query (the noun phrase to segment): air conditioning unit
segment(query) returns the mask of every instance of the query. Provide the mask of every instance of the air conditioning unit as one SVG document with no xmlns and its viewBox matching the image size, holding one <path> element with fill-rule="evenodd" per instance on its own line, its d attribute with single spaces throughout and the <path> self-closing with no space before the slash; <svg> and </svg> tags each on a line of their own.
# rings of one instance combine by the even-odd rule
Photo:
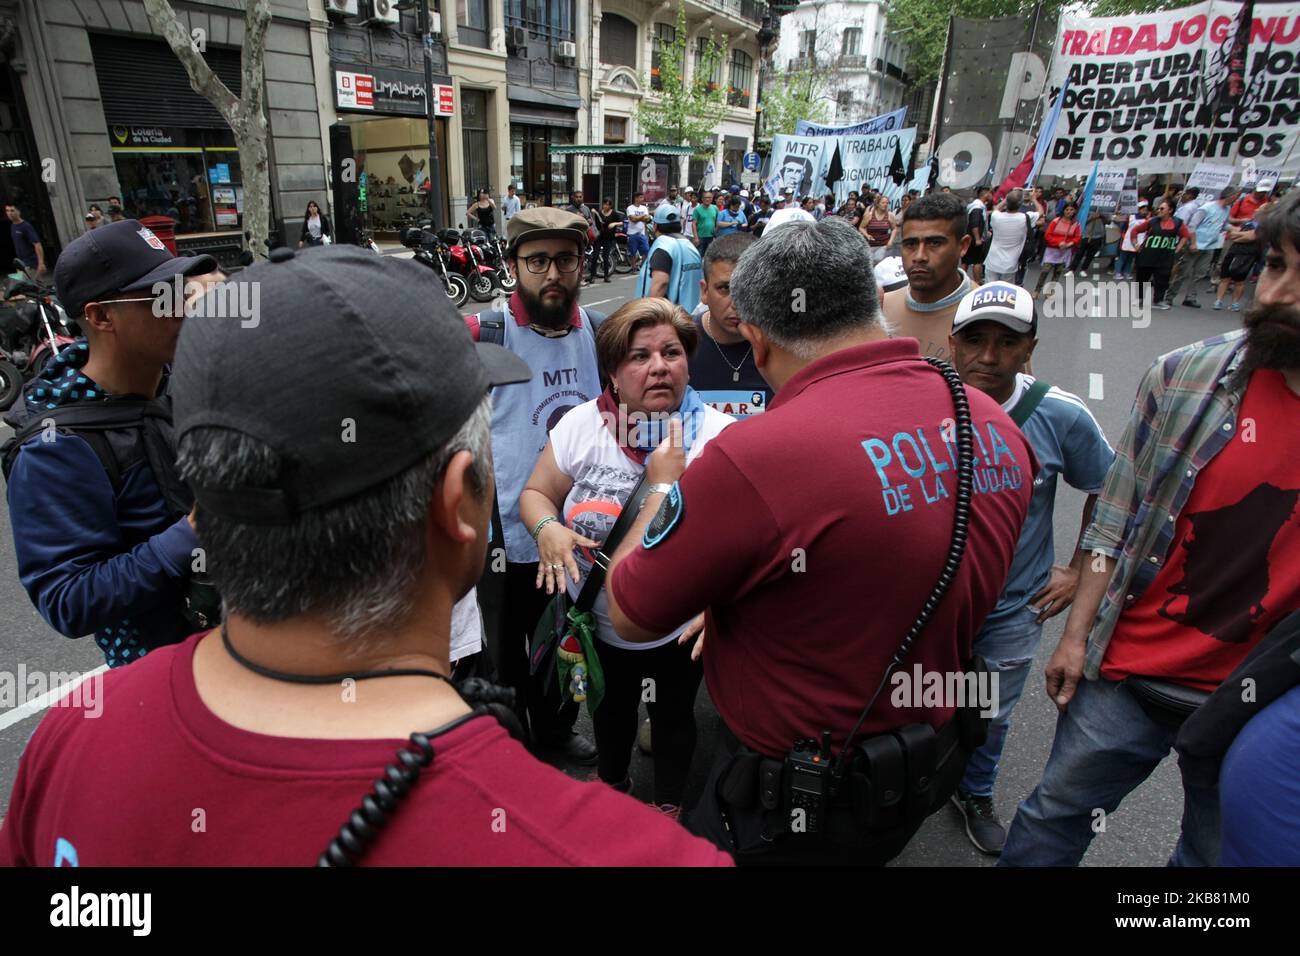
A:
<svg viewBox="0 0 1300 956">
<path fill-rule="evenodd" d="M 372 0 L 373 8 L 372 20 L 382 23 L 396 25 L 400 23 L 400 12 L 396 7 L 396 0 Z"/>
<path fill-rule="evenodd" d="M 572 41 L 560 41 L 557 45 L 557 55 L 560 59 L 572 61 L 576 58 L 577 52 L 576 43 Z"/>
<path fill-rule="evenodd" d="M 349 16 L 356 17 L 359 13 L 359 5 L 358 0 L 328 0 L 327 5 L 327 12 L 343 16 Z"/>
<path fill-rule="evenodd" d="M 508 50 L 514 51 L 526 49 L 528 41 L 528 32 L 525 28 L 516 26 L 506 28 L 506 43 Z"/>
</svg>

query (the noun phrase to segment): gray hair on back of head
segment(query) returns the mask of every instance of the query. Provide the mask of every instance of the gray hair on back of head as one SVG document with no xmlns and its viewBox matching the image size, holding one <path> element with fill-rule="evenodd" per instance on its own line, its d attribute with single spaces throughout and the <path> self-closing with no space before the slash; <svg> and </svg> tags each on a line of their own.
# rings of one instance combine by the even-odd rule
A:
<svg viewBox="0 0 1300 956">
<path fill-rule="evenodd" d="M 815 356 L 819 345 L 845 334 L 881 325 L 879 293 L 868 246 L 856 229 L 842 218 L 828 217 L 816 223 L 790 222 L 754 243 L 738 260 L 731 279 L 732 296 L 741 320 L 762 330 L 774 344 L 804 360 Z"/>
</svg>

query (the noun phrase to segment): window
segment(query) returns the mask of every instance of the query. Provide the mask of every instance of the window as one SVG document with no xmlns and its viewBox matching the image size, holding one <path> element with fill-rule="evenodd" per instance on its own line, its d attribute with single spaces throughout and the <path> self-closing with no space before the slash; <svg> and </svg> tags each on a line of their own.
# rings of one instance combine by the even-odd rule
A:
<svg viewBox="0 0 1300 956">
<path fill-rule="evenodd" d="M 700 77 L 703 71 L 705 54 L 710 42 L 708 37 L 700 36 L 697 40 L 694 68 L 696 76 Z M 721 83 L 722 63 L 720 57 L 715 64 L 712 76 L 707 78 L 710 88 L 714 88 Z"/>
<path fill-rule="evenodd" d="M 487 0 L 456 0 L 456 21 L 458 26 L 457 35 L 459 44 L 489 49 Z"/>
<path fill-rule="evenodd" d="M 836 105 L 837 117 L 842 118 L 851 112 L 852 106 L 853 94 L 851 90 L 847 90 L 838 92 Z"/>
<path fill-rule="evenodd" d="M 730 105 L 743 107 L 747 108 L 750 104 L 750 85 L 752 73 L 752 58 L 745 52 L 737 50 L 732 53 L 731 67 L 729 81 L 728 101 Z"/>
<path fill-rule="evenodd" d="M 604 144 L 622 144 L 627 142 L 628 119 L 624 117 L 605 116 L 604 125 Z"/>
<path fill-rule="evenodd" d="M 166 129 L 170 145 L 164 148 L 131 144 L 113 148 L 112 153 L 126 213 L 131 218 L 161 215 L 176 219 L 176 234 L 237 230 L 242 216 L 243 190 L 238 154 L 230 131 Z"/>
<path fill-rule="evenodd" d="M 815 59 L 816 30 L 805 30 L 800 33 L 799 48 L 799 56 L 810 61 Z"/>
<path fill-rule="evenodd" d="M 862 33 L 861 28 L 848 28 L 843 31 L 841 53 L 845 56 L 855 56 L 860 54 L 860 49 Z"/>
<path fill-rule="evenodd" d="M 552 42 L 575 40 L 574 29 L 574 0 L 507 0 L 506 19 L 508 26 L 522 26 L 527 28 L 531 36 Z"/>
<path fill-rule="evenodd" d="M 662 78 L 660 73 L 662 65 L 662 51 L 676 42 L 675 26 L 662 23 L 655 23 L 652 41 L 652 54 L 650 75 L 652 89 L 658 90 L 662 89 Z"/>
<path fill-rule="evenodd" d="M 637 65 L 637 27 L 633 22 L 621 16 L 606 13 L 600 23 L 600 61 L 606 64 L 627 66 L 635 69 Z"/>
<path fill-rule="evenodd" d="M 488 156 L 487 91 L 461 88 L 462 131 L 466 188 L 471 196 L 480 188 L 493 189 L 489 171 Z"/>
</svg>

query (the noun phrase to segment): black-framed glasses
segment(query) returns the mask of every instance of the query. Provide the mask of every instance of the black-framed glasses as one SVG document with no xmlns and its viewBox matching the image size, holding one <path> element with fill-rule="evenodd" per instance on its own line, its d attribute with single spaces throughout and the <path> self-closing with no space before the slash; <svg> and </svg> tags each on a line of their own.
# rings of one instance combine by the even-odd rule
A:
<svg viewBox="0 0 1300 956">
<path fill-rule="evenodd" d="M 560 273 L 573 273 L 578 269 L 581 263 L 581 257 L 574 253 L 564 253 L 557 256 L 551 256 L 547 254 L 539 254 L 520 258 L 529 272 L 533 274 L 544 274 L 548 272 L 553 261 Z"/>
</svg>

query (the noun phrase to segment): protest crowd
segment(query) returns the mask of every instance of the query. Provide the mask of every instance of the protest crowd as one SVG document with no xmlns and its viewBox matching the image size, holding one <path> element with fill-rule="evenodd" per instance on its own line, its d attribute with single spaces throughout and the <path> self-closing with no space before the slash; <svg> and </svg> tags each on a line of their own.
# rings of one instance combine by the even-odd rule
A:
<svg viewBox="0 0 1300 956">
<path fill-rule="evenodd" d="M 1108 200 L 1102 174 L 948 185 L 932 170 L 873 183 L 814 174 L 779 142 L 758 188 L 706 180 L 616 204 L 575 191 L 551 207 L 503 195 L 505 259 L 515 288 L 480 311 L 460 316 L 424 265 L 339 242 L 318 205 L 291 247 L 227 272 L 209 255 L 175 255 L 135 218 L 92 215 L 52 268 L 54 288 L 78 336 L 29 381 L 9 414 L 3 464 L 19 581 L 45 623 L 70 639 L 92 634 L 107 664 L 95 721 L 75 706 L 52 707 L 26 743 L 0 830 L 0 865 L 655 866 L 883 865 L 899 856 L 933 813 L 955 813 L 972 845 L 1004 866 L 1077 866 L 1094 840 L 1096 812 L 1111 813 L 1174 751 L 1185 798 L 1171 866 L 1300 865 L 1300 217 L 1300 193 L 1269 175 L 1209 189 L 1185 174 L 1120 175 Z M 1075 278 L 1125 285 L 1140 308 L 1240 312 L 1232 330 L 1150 359 L 1121 434 L 1106 434 L 1085 399 L 1032 374 L 1035 349 L 1055 347 L 1047 302 Z M 1040 685 L 1059 714 L 1039 783 L 1018 806 L 995 806 L 995 785 L 1019 701 Z M 583 301 L 591 284 L 609 280 L 620 238 L 637 273 L 634 297 L 606 315 Z M 1083 495 L 1066 542 L 1053 532 L 1061 481 Z M 1044 669 L 1034 668 L 1046 622 L 1059 615 L 1065 628 Z M 651 800 L 633 797 L 636 749 L 649 754 Z M 699 701 L 717 713 L 717 739 L 701 739 Z M 45 256 L 9 206 L 29 259 Z M 483 190 L 475 207 L 490 224 L 496 202 Z"/>
</svg>

